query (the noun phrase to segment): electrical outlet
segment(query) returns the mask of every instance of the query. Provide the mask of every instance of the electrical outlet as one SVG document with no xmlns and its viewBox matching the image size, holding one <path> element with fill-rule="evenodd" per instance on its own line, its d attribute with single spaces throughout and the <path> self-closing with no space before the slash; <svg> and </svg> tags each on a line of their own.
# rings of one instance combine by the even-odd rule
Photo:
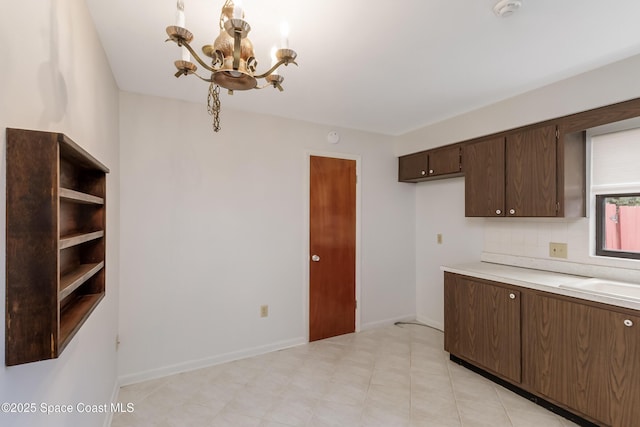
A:
<svg viewBox="0 0 640 427">
<path fill-rule="evenodd" d="M 562 258 L 566 259 L 567 257 L 567 244 L 565 243 L 560 243 L 550 242 L 549 245 L 549 256 L 551 257 L 558 258 Z"/>
<path fill-rule="evenodd" d="M 442 244 L 443 240 L 442 234 L 438 233 L 437 236 L 437 244 Z"/>
<path fill-rule="evenodd" d="M 268 317 L 269 312 L 269 308 L 268 305 L 262 305 L 260 308 L 260 317 Z"/>
</svg>

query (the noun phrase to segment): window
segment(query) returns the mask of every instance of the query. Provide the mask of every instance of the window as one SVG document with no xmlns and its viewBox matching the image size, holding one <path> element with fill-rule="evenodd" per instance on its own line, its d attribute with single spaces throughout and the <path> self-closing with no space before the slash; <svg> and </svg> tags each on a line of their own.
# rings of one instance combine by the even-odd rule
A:
<svg viewBox="0 0 640 427">
<path fill-rule="evenodd" d="M 594 234 L 595 255 L 640 260 L 640 129 L 636 121 L 632 129 L 618 130 L 607 129 L 607 133 L 598 133 L 591 136 L 591 173 L 592 227 Z"/>
<path fill-rule="evenodd" d="M 596 195 L 596 255 L 640 259 L 640 193 L 630 194 Z"/>
</svg>

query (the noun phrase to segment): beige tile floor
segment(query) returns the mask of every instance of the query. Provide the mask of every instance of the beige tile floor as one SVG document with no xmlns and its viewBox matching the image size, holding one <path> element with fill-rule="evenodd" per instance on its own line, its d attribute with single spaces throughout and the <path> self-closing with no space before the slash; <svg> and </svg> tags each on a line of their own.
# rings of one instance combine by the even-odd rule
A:
<svg viewBox="0 0 640 427">
<path fill-rule="evenodd" d="M 397 325 L 341 336 L 255 357 L 124 387 L 119 392 L 119 402 L 135 404 L 133 413 L 114 415 L 112 427 L 164 426 L 229 426 L 233 427 L 254 426 L 333 426 L 348 427 L 352 426 L 399 427 L 405 426 L 518 427 L 559 427 L 576 425 L 449 361 L 447 353 L 443 351 L 443 334 L 439 331 L 418 325 Z"/>
</svg>

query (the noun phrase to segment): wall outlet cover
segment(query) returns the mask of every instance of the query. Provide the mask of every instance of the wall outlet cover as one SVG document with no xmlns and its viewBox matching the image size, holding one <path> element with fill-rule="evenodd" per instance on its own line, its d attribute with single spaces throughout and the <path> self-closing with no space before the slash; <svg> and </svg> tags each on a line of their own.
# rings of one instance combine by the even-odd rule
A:
<svg viewBox="0 0 640 427">
<path fill-rule="evenodd" d="M 567 245 L 566 243 L 562 243 L 550 242 L 549 245 L 549 256 L 555 258 L 561 258 L 566 259 L 567 257 Z"/>
</svg>

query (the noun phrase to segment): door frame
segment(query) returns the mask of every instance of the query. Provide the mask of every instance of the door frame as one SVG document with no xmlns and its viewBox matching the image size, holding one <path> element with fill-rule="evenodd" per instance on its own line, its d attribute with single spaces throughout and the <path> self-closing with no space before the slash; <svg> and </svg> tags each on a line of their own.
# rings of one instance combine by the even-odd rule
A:
<svg viewBox="0 0 640 427">
<path fill-rule="evenodd" d="M 306 342 L 309 342 L 310 290 L 310 283 L 309 264 L 311 255 L 309 251 L 310 239 L 310 157 L 315 156 L 349 160 L 354 160 L 356 163 L 356 222 L 355 229 L 356 233 L 355 240 L 355 296 L 357 303 L 357 307 L 355 313 L 355 332 L 359 332 L 361 323 L 361 309 L 362 305 L 361 296 L 361 183 L 362 179 L 361 174 L 361 156 L 357 155 L 325 151 L 307 150 L 304 155 L 304 168 L 305 172 L 304 187 L 304 212 L 303 253 L 302 252 L 304 278 L 303 282 L 305 285 L 303 291 L 303 312 Z"/>
</svg>

